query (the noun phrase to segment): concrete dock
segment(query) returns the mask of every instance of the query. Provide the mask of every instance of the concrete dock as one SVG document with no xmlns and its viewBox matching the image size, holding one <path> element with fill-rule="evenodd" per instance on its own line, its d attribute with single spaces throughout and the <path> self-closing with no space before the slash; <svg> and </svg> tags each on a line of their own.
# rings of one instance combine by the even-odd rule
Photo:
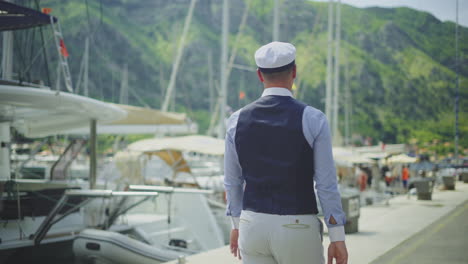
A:
<svg viewBox="0 0 468 264">
<path fill-rule="evenodd" d="M 410 263 L 414 264 L 423 263 L 468 263 L 468 184 L 457 181 L 455 191 L 447 191 L 435 189 L 431 201 L 420 201 L 414 196 L 401 195 L 391 198 L 388 205 L 375 205 L 361 208 L 359 222 L 359 232 L 346 236 L 350 264 L 379 263 Z M 234 258 L 230 253 L 229 246 L 187 257 L 185 263 L 190 264 L 238 264 L 243 262 Z M 328 236 L 324 236 L 324 247 L 327 248 L 329 243 Z M 167 263 L 177 264 L 178 260 Z"/>
</svg>

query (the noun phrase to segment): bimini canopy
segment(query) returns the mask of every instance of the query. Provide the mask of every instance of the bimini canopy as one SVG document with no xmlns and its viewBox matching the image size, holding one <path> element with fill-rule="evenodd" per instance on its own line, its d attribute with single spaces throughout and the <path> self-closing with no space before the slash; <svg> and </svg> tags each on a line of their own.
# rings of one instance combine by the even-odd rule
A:
<svg viewBox="0 0 468 264">
<path fill-rule="evenodd" d="M 125 118 L 126 114 L 124 110 L 107 103 L 79 95 L 63 92 L 58 93 L 50 90 L 26 87 L 22 87 L 5 85 L 0 85 L 0 119 L 10 121 L 12 126 L 23 135 L 27 137 L 43 137 L 52 135 L 61 134 L 70 129 L 81 127 L 89 127 L 90 121 L 95 119 L 98 123 L 105 122 L 110 122 Z"/>
<path fill-rule="evenodd" d="M 121 109 L 128 114 L 125 118 L 112 122 L 102 123 L 97 126 L 97 134 L 115 134 L 119 135 L 128 134 L 155 134 L 159 132 L 165 133 L 164 132 L 176 134 L 177 133 L 189 133 L 193 130 L 196 130 L 196 123 L 191 123 L 184 113 L 163 112 L 163 111 L 153 109 L 134 106 L 119 104 L 110 104 L 117 108 Z M 67 131 L 67 134 L 85 134 L 89 133 L 89 130 L 84 128 L 80 128 Z"/>
<path fill-rule="evenodd" d="M 3 1 L 0 1 L 0 31 L 6 31 L 22 29 L 51 24 L 51 17 L 54 23 L 58 20 L 56 18 L 29 8 L 24 7 L 7 2 Z"/>
<path fill-rule="evenodd" d="M 209 155 L 221 156 L 224 155 L 224 140 L 218 139 L 211 137 L 199 135 L 191 135 L 191 136 L 159 138 L 147 139 L 138 141 L 131 144 L 123 151 L 116 153 L 115 158 L 116 164 L 125 182 L 134 183 L 143 183 L 141 173 L 146 164 L 147 158 L 153 156 L 157 156 L 173 169 L 174 179 L 179 172 L 191 173 L 190 168 L 183 156 L 182 152 L 194 152 Z"/>
<path fill-rule="evenodd" d="M 219 139 L 207 136 L 197 135 L 190 135 L 192 136 L 173 137 L 157 138 L 141 140 L 133 143 L 126 148 L 131 151 L 146 153 L 152 153 L 157 152 L 168 149 L 173 150 L 184 152 L 195 152 L 203 154 L 220 156 L 224 154 L 224 140 Z"/>
<path fill-rule="evenodd" d="M 134 125 L 147 124 L 151 125 L 164 124 L 183 124 L 186 119 L 186 114 L 182 113 L 177 113 L 165 112 L 158 110 L 127 105 L 118 104 L 114 104 L 115 106 L 123 109 L 128 113 L 126 118 L 110 123 L 116 125 Z"/>
</svg>

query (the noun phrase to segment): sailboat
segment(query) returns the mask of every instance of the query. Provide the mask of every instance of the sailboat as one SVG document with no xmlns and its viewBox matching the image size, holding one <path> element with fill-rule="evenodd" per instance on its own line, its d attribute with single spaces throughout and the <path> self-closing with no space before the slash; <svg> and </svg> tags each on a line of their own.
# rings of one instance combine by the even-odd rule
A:
<svg viewBox="0 0 468 264">
<path fill-rule="evenodd" d="M 98 262 L 125 263 L 160 263 L 223 246 L 226 242 L 226 233 L 218 218 L 225 220 L 225 205 L 218 211 L 213 210 L 213 201 L 209 198 L 216 193 L 213 189 L 201 189 L 197 178 L 191 178 L 179 179 L 182 174 L 190 174 L 191 170 L 182 152 L 192 152 L 219 157 L 224 154 L 224 141 L 210 137 L 196 136 L 171 137 L 147 139 L 134 142 L 114 156 L 114 169 L 108 171 L 109 180 L 103 175 L 104 184 L 113 185 L 112 189 L 119 189 L 126 188 L 131 191 L 156 192 L 160 195 L 157 199 L 142 202 L 137 208 L 132 208 L 118 217 L 110 216 L 105 229 L 90 228 L 81 232 L 73 243 L 74 251 L 77 261 L 85 263 L 92 261 Z M 126 199 L 113 204 L 108 208 L 118 208 L 124 205 L 136 203 Z M 161 163 L 170 168 L 170 171 L 165 171 Z"/>
<path fill-rule="evenodd" d="M 2 227 L 0 234 L 0 263 L 16 263 L 33 262 L 38 259 L 47 262 L 61 262 L 82 261 L 127 263 L 130 258 L 132 263 L 159 263 L 219 246 L 225 244 L 219 231 L 207 224 L 203 212 L 210 212 L 203 195 L 212 191 L 183 189 L 184 195 L 177 195 L 182 190 L 149 186 L 131 186 L 124 191 L 97 190 L 96 173 L 96 134 L 102 125 L 135 125 L 132 113 L 149 110 L 132 108 L 111 104 L 74 94 L 68 67 L 64 66 L 59 71 L 64 78 L 67 92 L 62 91 L 58 85 L 52 90 L 46 86 L 13 81 L 10 75 L 0 82 L 0 121 L 0 139 L 2 146 L 0 157 L 0 219 Z M 11 128 L 27 137 L 37 138 L 80 130 L 86 127 L 90 135 L 90 173 L 87 181 L 71 181 L 67 169 L 73 159 L 87 141 L 74 140 L 54 166 L 34 179 L 15 173 L 11 168 L 10 156 Z M 13 30 L 31 27 L 58 23 L 57 18 L 6 2 L 0 2 L 0 15 L 16 19 L 15 23 L 1 23 L 0 30 Z M 164 192 L 169 198 L 165 200 L 156 199 L 162 206 L 166 200 L 180 208 L 171 213 L 169 204 L 162 214 L 151 213 L 147 210 L 138 211 L 137 205 L 152 206 L 150 198 L 155 197 Z M 57 45 L 61 66 L 67 63 L 60 51 Z M 178 123 L 185 118 L 171 116 L 172 122 Z M 63 36 L 56 29 L 61 27 L 55 25 L 54 37 Z M 8 72 L 12 67 L 4 65 L 3 72 Z M 138 124 L 147 123 L 147 120 L 139 120 Z M 214 225 L 215 220 L 211 217 L 210 222 Z M 4 50 L 3 55 L 12 53 Z"/>
<path fill-rule="evenodd" d="M 61 57 L 61 64 L 67 88 L 70 92 L 64 92 L 59 89 L 53 90 L 43 85 L 16 81 L 12 79 L 12 32 L 5 32 L 3 39 L 2 79 L 0 81 L 0 204 L 0 263 L 21 263 L 34 262 L 38 260 L 64 262 L 73 258 L 72 243 L 78 233 L 88 226 L 89 221 L 83 207 L 94 198 L 110 199 L 114 197 L 128 196 L 157 197 L 157 192 L 117 192 L 109 190 L 90 190 L 88 185 L 94 184 L 70 181 L 67 169 L 75 155 L 84 145 L 84 141 L 74 141 L 54 165 L 50 173 L 44 172 L 33 179 L 11 169 L 10 148 L 13 142 L 10 131 L 13 129 L 24 136 L 35 138 L 59 134 L 64 130 L 86 126 L 90 127 L 91 135 L 91 153 L 95 152 L 95 127 L 98 122 L 109 122 L 123 119 L 126 115 L 126 111 L 111 104 L 71 93 L 71 81 L 67 79 L 65 59 Z M 0 31 L 9 31 L 56 24 L 59 19 L 32 9 L 5 2 L 0 2 Z M 57 40 L 61 32 L 55 31 L 54 35 Z"/>
</svg>

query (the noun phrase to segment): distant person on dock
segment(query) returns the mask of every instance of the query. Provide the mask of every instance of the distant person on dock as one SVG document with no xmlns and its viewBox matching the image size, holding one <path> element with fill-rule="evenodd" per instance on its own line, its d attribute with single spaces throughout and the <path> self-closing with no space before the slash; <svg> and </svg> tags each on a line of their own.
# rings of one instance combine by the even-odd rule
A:
<svg viewBox="0 0 468 264">
<path fill-rule="evenodd" d="M 404 189 L 407 190 L 407 186 L 409 177 L 410 176 L 408 167 L 405 165 L 404 164 L 402 171 L 402 180 Z"/>
<path fill-rule="evenodd" d="M 364 169 L 363 167 L 357 167 L 359 168 L 357 178 L 359 189 L 362 192 L 366 190 L 367 185 L 367 181 L 368 177 L 367 173 Z"/>
<path fill-rule="evenodd" d="M 224 182 L 227 194 L 227 215 L 231 216 L 232 224 L 230 246 L 232 255 L 243 259 L 243 264 L 321 264 L 325 263 L 322 241 L 323 227 L 321 220 L 317 216 L 318 211 L 314 187 L 314 181 L 321 204 L 331 243 L 328 248 L 328 263 L 332 263 L 334 258 L 338 264 L 347 264 L 348 255 L 345 240 L 344 225 L 346 221 L 337 184 L 337 179 L 332 152 L 330 132 L 326 116 L 320 111 L 294 99 L 291 91 L 296 74 L 296 49 L 291 43 L 273 42 L 259 48 L 255 54 L 255 60 L 258 67 L 257 74 L 264 87 L 263 96 L 231 115 L 227 123 L 225 161 L 225 177 Z"/>
<path fill-rule="evenodd" d="M 389 174 L 390 170 L 389 167 L 386 165 L 384 165 L 381 170 L 381 172 L 382 178 L 383 178 L 385 182 L 387 187 L 389 187 L 390 183 L 390 172 Z"/>
<path fill-rule="evenodd" d="M 367 186 L 369 186 L 369 188 L 372 184 L 373 175 L 372 174 L 372 169 L 368 166 L 367 166 L 363 168 L 364 171 L 367 175 Z"/>
</svg>

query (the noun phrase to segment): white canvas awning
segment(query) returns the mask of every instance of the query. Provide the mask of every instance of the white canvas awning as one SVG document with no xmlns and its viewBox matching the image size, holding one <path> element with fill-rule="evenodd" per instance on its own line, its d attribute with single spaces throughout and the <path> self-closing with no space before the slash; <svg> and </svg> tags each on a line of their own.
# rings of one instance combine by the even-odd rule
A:
<svg viewBox="0 0 468 264">
<path fill-rule="evenodd" d="M 195 152 L 203 154 L 214 155 L 220 156 L 224 154 L 225 147 L 224 146 L 224 140 L 211 137 L 207 136 L 197 135 L 190 135 L 192 136 L 172 137 L 159 138 L 147 139 L 138 141 L 131 144 L 127 147 L 128 150 L 146 153 L 155 152 L 163 150 L 173 150 L 185 152 Z"/>
<path fill-rule="evenodd" d="M 417 160 L 417 158 L 408 156 L 409 155 L 403 154 L 399 154 L 401 155 L 396 155 L 391 157 L 387 159 L 387 163 L 400 163 L 404 164 L 409 163 L 415 163 Z"/>
<path fill-rule="evenodd" d="M 190 121 L 187 117 L 185 113 L 164 112 L 159 110 L 134 106 L 118 104 L 109 104 L 127 113 L 125 118 L 111 122 L 98 124 L 97 129 L 97 134 L 116 134 L 120 135 L 127 134 L 154 134 L 161 133 L 180 134 L 195 133 L 198 131 L 198 127 L 196 123 Z M 86 134 L 90 132 L 85 128 L 80 128 L 67 131 L 67 134 Z"/>
<path fill-rule="evenodd" d="M 357 152 L 350 148 L 334 147 L 333 150 L 333 155 L 335 162 L 338 166 L 352 166 L 356 164 L 370 164 L 375 163 L 375 161 Z"/>
<path fill-rule="evenodd" d="M 85 127 L 89 130 L 90 121 L 95 120 L 99 123 L 111 122 L 122 119 L 127 115 L 126 111 L 114 105 L 87 97 L 69 93 L 37 88 L 7 85 L 0 85 L 0 119 L 10 121 L 12 126 L 27 137 L 41 137 L 65 133 L 65 131 L 76 128 Z"/>
<path fill-rule="evenodd" d="M 405 153 L 406 151 L 406 145 L 404 144 L 380 144 L 382 145 L 368 146 L 358 147 L 354 148 L 354 150 L 360 153 L 373 153 L 375 154 L 380 153 L 384 153 L 389 155 L 392 154 L 396 154 Z"/>
<path fill-rule="evenodd" d="M 181 113 L 165 112 L 158 110 L 153 109 L 134 106 L 118 104 L 111 104 L 117 107 L 126 111 L 128 115 L 123 119 L 117 120 L 108 124 L 115 125 L 158 125 L 163 124 L 167 125 L 174 124 L 184 124 L 187 118 L 185 113 Z"/>
<path fill-rule="evenodd" d="M 198 135 L 193 135 L 189 136 L 156 138 L 142 140 L 132 143 L 124 150 L 115 154 L 115 159 L 122 178 L 118 181 L 129 182 L 134 184 L 143 182 L 141 172 L 146 165 L 147 158 L 153 156 L 158 157 L 171 167 L 174 172 L 174 176 L 178 173 L 186 172 L 191 174 L 191 170 L 183 156 L 182 152 L 195 152 L 203 154 L 220 156 L 224 155 L 224 140 L 206 136 Z"/>
</svg>

